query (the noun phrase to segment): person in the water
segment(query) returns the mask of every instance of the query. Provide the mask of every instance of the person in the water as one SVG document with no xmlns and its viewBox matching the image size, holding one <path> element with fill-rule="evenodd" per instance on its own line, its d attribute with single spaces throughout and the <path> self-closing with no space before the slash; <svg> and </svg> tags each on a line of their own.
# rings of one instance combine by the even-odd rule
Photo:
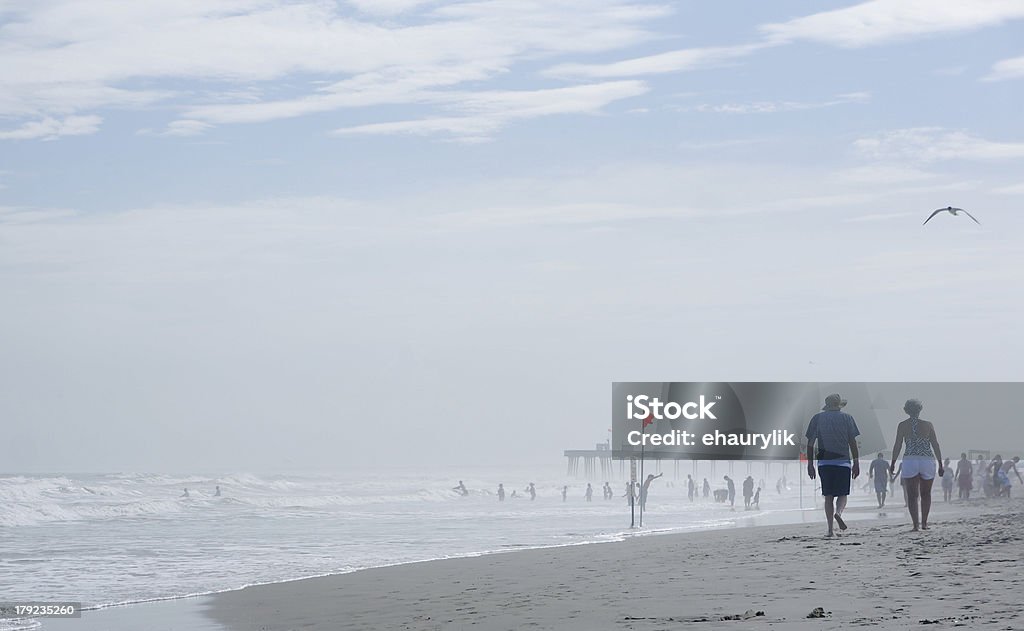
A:
<svg viewBox="0 0 1024 631">
<path fill-rule="evenodd" d="M 962 453 L 960 461 L 958 461 L 954 478 L 958 486 L 958 498 L 962 500 L 969 500 L 971 491 L 973 487 L 973 466 L 967 457 L 967 453 Z"/>
<path fill-rule="evenodd" d="M 869 469 L 869 480 L 873 481 L 878 505 L 878 508 L 884 508 L 888 488 L 890 481 L 888 467 L 882 452 L 878 452 L 877 457 L 871 463 Z"/>
<path fill-rule="evenodd" d="M 469 495 L 469 491 L 465 486 L 462 480 L 460 480 L 458 485 L 452 489 L 457 492 L 464 497 Z"/>
<path fill-rule="evenodd" d="M 531 482 L 525 490 L 530 496 L 531 501 L 536 500 L 536 492 L 534 483 Z"/>
<path fill-rule="evenodd" d="M 642 510 L 646 510 L 646 504 L 650 487 L 654 480 L 663 476 L 663 472 L 656 475 L 649 473 L 640 490 L 639 497 L 640 506 Z"/>
<path fill-rule="evenodd" d="M 184 488 L 183 494 L 179 497 L 183 498 L 187 498 L 190 497 L 189 492 L 187 488 Z"/>
<path fill-rule="evenodd" d="M 503 486 L 500 482 L 497 491 L 498 498 L 500 502 L 504 501 L 505 499 L 505 491 Z"/>
</svg>

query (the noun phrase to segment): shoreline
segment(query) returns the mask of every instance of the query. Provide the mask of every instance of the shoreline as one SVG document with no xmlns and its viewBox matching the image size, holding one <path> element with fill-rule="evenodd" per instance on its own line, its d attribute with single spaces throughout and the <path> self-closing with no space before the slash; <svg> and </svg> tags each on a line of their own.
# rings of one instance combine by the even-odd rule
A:
<svg viewBox="0 0 1024 631">
<path fill-rule="evenodd" d="M 1021 537 L 1015 526 L 1024 522 L 1024 504 L 1018 499 L 1008 503 L 988 502 L 965 506 L 934 506 L 934 529 L 920 533 L 907 533 L 909 519 L 902 506 L 889 510 L 885 518 L 852 520 L 847 535 L 831 541 L 822 536 L 824 518 L 817 511 L 817 523 L 732 528 L 635 537 L 600 545 L 579 545 L 512 551 L 517 554 L 491 554 L 372 568 L 344 574 L 265 585 L 216 594 L 206 599 L 204 610 L 209 619 L 232 631 L 251 631 L 398 628 L 406 629 L 489 628 L 593 629 L 598 628 L 654 629 L 683 622 L 737 624 L 722 618 L 754 613 L 746 624 L 782 625 L 788 629 L 811 623 L 818 629 L 857 624 L 904 629 L 920 620 L 991 618 L 995 625 L 1010 611 L 1017 620 L 1016 605 L 978 614 L 984 603 L 957 609 L 932 601 L 932 595 L 919 590 L 885 607 L 887 590 L 948 589 L 939 575 L 961 570 L 956 562 L 927 554 L 931 543 L 956 556 L 986 550 L 994 564 L 1018 558 Z M 839 562 L 857 585 L 853 599 L 839 591 L 851 591 L 847 583 L 833 593 L 829 561 Z M 902 572 L 904 582 L 884 573 L 890 551 L 898 558 L 900 568 L 927 565 L 926 573 Z M 860 599 L 887 610 L 884 615 L 862 616 Z M 1002 540 L 980 537 L 987 523 L 1004 536 Z M 819 605 L 831 622 L 804 618 Z M 909 558 L 907 551 L 922 547 L 924 556 Z M 878 558 L 861 556 L 858 551 L 881 553 Z M 755 576 L 734 576 L 756 567 Z M 863 580 L 880 572 L 875 584 Z M 748 593 L 736 594 L 737 582 Z M 680 594 L 676 582 L 687 587 Z"/>
<path fill-rule="evenodd" d="M 43 619 L 43 629 L 86 631 L 127 631 L 139 628 L 140 622 L 153 618 L 167 623 L 162 629 L 185 629 L 199 631 L 270 631 L 303 626 L 310 629 L 363 628 L 381 628 L 372 623 L 357 623 L 350 625 L 320 624 L 335 619 L 338 612 L 325 612 L 324 619 L 304 620 L 301 625 L 277 620 L 260 613 L 258 627 L 248 624 L 245 613 L 259 611 L 246 601 L 258 594 L 260 602 L 275 603 L 301 601 L 326 592 L 335 595 L 345 588 L 357 587 L 365 579 L 383 575 L 385 585 L 395 577 L 410 574 L 426 577 L 426 582 L 435 582 L 439 567 L 476 568 L 492 565 L 506 565 L 509 558 L 570 558 L 583 560 L 589 554 L 627 564 L 631 555 L 624 550 L 639 550 L 644 553 L 660 546 L 671 548 L 694 546 L 722 555 L 722 568 L 744 567 L 743 560 L 729 557 L 743 541 L 799 538 L 815 542 L 825 529 L 821 506 L 797 512 L 803 521 L 757 525 L 750 523 L 757 515 L 736 511 L 740 522 L 711 528 L 674 530 L 667 532 L 656 529 L 644 533 L 626 534 L 623 539 L 523 548 L 513 548 L 435 559 L 423 559 L 318 576 L 255 584 L 235 589 L 105 606 L 84 610 L 83 618 L 72 621 Z M 937 533 L 946 522 L 978 519 L 1014 512 L 1024 524 L 1024 502 L 1018 498 L 1011 502 L 980 499 L 965 504 L 936 502 L 932 509 Z M 846 514 L 853 535 L 880 528 L 897 529 L 910 523 L 905 508 L 897 501 L 881 516 L 875 507 L 850 506 Z M 442 624 L 421 626 L 401 622 L 401 628 L 416 629 L 463 628 L 450 626 L 447 620 Z M 513 583 L 532 573 L 528 563 L 508 579 Z M 839 539 L 838 546 L 858 546 L 854 539 Z M 477 626 L 480 621 L 464 622 L 482 628 L 512 628 L 516 626 Z M 382 605 L 384 612 L 409 603 L 399 602 L 394 605 Z M 577 628 L 560 623 L 538 628 Z M 316 606 L 304 608 L 315 618 Z M 275 606 L 273 611 L 284 614 L 287 608 Z M 434 595 L 439 598 L 449 598 L 450 594 Z M 721 615 L 744 614 L 745 610 Z"/>
<path fill-rule="evenodd" d="M 714 522 L 703 522 L 694 525 L 666 526 L 659 524 L 630 530 L 628 526 L 616 532 L 595 532 L 590 539 L 565 543 L 508 545 L 504 547 L 418 559 L 406 560 L 296 577 L 253 582 L 230 588 L 87 605 L 80 608 L 84 612 L 93 612 L 175 601 L 200 599 L 250 588 L 275 585 L 344 575 L 371 570 L 390 568 L 416 564 L 453 560 L 536 550 L 542 550 L 622 542 L 635 538 L 687 535 L 704 532 L 800 524 L 815 520 L 821 511 L 821 506 L 798 508 L 756 510 L 744 510 L 739 507 L 730 511 L 722 504 L 722 514 Z M 863 519 L 865 514 L 873 511 L 870 507 L 851 505 L 847 512 L 853 520 Z"/>
</svg>

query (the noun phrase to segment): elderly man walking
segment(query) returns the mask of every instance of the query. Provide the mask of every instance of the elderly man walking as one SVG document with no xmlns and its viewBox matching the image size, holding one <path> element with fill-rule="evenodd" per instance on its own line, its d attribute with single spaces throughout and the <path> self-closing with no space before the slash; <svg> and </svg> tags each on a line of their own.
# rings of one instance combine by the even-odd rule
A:
<svg viewBox="0 0 1024 631">
<path fill-rule="evenodd" d="M 837 523 L 841 531 L 848 528 L 842 517 L 842 513 L 846 506 L 852 479 L 859 476 L 859 456 L 856 438 L 860 433 L 852 416 L 841 411 L 847 402 L 838 394 L 829 394 L 821 411 L 811 418 L 806 434 L 807 444 L 808 475 L 813 480 L 817 475 L 821 481 L 821 490 L 825 503 L 824 509 L 827 523 L 827 537 L 834 537 L 833 522 Z M 815 469 L 815 457 L 818 462 Z"/>
</svg>

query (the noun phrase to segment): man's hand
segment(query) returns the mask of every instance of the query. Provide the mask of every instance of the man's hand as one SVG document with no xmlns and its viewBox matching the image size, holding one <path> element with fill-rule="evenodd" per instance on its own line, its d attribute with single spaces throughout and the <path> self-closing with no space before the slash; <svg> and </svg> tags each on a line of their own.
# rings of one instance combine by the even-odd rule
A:
<svg viewBox="0 0 1024 631">
<path fill-rule="evenodd" d="M 816 471 L 813 464 L 814 463 L 808 462 L 807 468 L 807 472 L 810 479 L 814 480 L 816 477 Z"/>
<path fill-rule="evenodd" d="M 855 480 L 859 476 L 860 472 L 860 468 L 859 461 L 854 460 L 852 467 L 852 476 Z"/>
<path fill-rule="evenodd" d="M 889 468 L 890 474 L 894 479 L 895 477 L 895 461 L 892 461 Z"/>
</svg>

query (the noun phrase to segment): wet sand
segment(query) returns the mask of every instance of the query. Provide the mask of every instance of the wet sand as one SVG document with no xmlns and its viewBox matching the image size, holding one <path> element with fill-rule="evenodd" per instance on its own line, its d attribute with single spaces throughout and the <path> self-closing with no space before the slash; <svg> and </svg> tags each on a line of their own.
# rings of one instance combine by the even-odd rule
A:
<svg viewBox="0 0 1024 631">
<path fill-rule="evenodd" d="M 969 505 L 936 503 L 930 531 L 909 532 L 909 517 L 899 504 L 887 508 L 885 518 L 870 510 L 840 538 L 824 539 L 824 521 L 798 525 L 743 528 L 672 535 L 635 537 L 622 542 L 526 551 L 373 569 L 342 575 L 254 587 L 216 595 L 207 601 L 206 611 L 212 620 L 233 631 L 372 629 L 434 630 L 439 629 L 633 629 L 718 628 L 841 629 L 872 627 L 876 629 L 933 629 L 957 626 L 975 629 L 1024 629 L 1021 596 L 1024 579 L 1019 566 L 1024 555 L 1024 502 L 1015 498 L 1012 502 L 980 501 Z M 823 617 L 806 617 L 819 607 Z"/>
</svg>

